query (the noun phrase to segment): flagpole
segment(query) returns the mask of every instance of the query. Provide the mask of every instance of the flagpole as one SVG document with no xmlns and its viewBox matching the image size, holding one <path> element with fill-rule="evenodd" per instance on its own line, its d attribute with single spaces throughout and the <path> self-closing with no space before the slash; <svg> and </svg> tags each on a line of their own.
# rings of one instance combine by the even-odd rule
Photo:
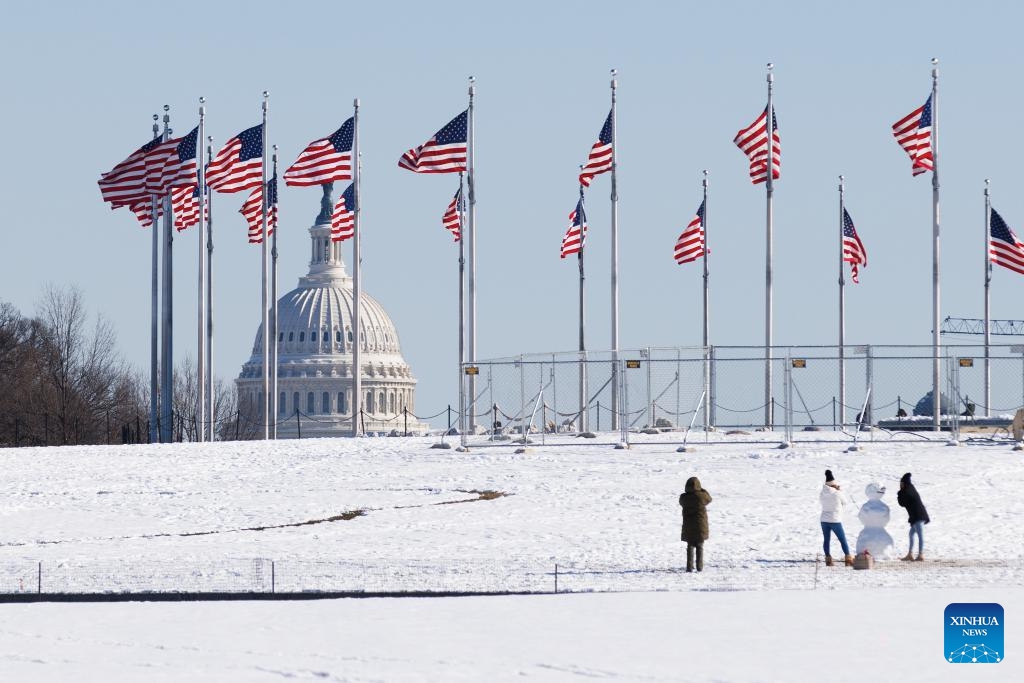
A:
<svg viewBox="0 0 1024 683">
<path fill-rule="evenodd" d="M 205 97 L 199 97 L 199 120 L 197 140 L 197 181 L 199 212 L 198 246 L 197 329 L 198 342 L 197 347 L 197 364 L 198 404 L 196 410 L 197 439 L 201 442 L 206 441 L 206 402 L 207 398 L 205 377 L 206 371 L 206 351 L 205 338 L 206 298 L 205 285 L 207 276 L 206 247 L 204 241 L 206 222 L 204 209 L 205 191 L 205 156 L 203 146 L 205 123 Z"/>
<path fill-rule="evenodd" d="M 268 300 L 269 296 L 268 285 L 268 225 L 267 214 L 268 210 L 267 171 L 267 133 L 268 103 L 269 95 L 268 91 L 263 91 L 262 116 L 262 156 L 261 160 L 262 174 L 262 217 L 262 233 L 261 254 L 262 276 L 262 382 L 263 404 L 262 408 L 263 422 L 263 440 L 269 439 L 269 365 L 270 361 L 269 346 L 269 313 Z"/>
<path fill-rule="evenodd" d="M 839 370 L 839 405 L 840 427 L 844 429 L 846 420 L 846 376 L 845 353 L 845 285 L 843 251 L 844 231 L 844 176 L 840 175 L 838 188 L 839 196 L 839 259 L 838 263 L 839 271 L 839 336 L 838 340 Z"/>
<path fill-rule="evenodd" d="M 359 148 L 359 98 L 353 100 L 354 111 L 352 152 L 353 158 L 353 245 L 353 266 L 352 353 L 353 357 L 352 372 L 353 376 L 352 417 L 352 436 L 357 437 L 361 435 L 360 422 L 362 410 L 360 345 L 361 347 L 360 320 L 361 286 L 361 254 L 360 233 L 361 195 L 360 191 L 361 179 L 361 162 Z"/>
<path fill-rule="evenodd" d="M 159 389 L 159 355 L 158 348 L 159 326 L 159 245 L 158 198 L 156 194 L 151 194 L 151 211 L 152 215 L 151 232 L 152 251 L 151 274 L 151 345 L 149 442 L 154 443 L 159 441 L 158 423 Z M 153 114 L 152 130 L 154 139 L 159 138 L 159 114 Z"/>
<path fill-rule="evenodd" d="M 939 157 L 937 149 L 938 115 L 938 102 L 937 98 L 938 82 L 938 58 L 932 58 L 932 76 L 933 80 L 932 97 L 932 140 L 933 172 L 932 178 L 933 192 L 933 332 L 933 429 L 940 432 L 942 406 L 940 388 L 941 373 L 940 364 L 940 235 L 939 212 Z"/>
<path fill-rule="evenodd" d="M 616 117 L 617 95 L 617 68 L 610 70 L 611 78 L 610 84 L 611 94 L 611 118 L 612 122 L 611 139 L 611 210 L 611 363 L 612 370 L 611 383 L 611 402 L 612 406 L 611 421 L 611 429 L 615 431 L 618 427 L 618 382 L 616 376 L 618 369 L 619 329 L 619 316 L 618 303 L 619 297 L 618 274 L 618 205 L 617 182 L 617 128 Z"/>
<path fill-rule="evenodd" d="M 459 172 L 459 183 L 460 181 L 458 204 L 456 209 L 459 214 L 460 235 L 459 240 L 458 275 L 459 280 L 458 299 L 459 311 L 458 315 L 459 323 L 459 392 L 460 396 L 459 419 L 459 434 L 463 434 L 466 426 L 465 417 L 464 385 L 465 379 L 462 369 L 465 359 L 465 238 L 462 229 L 465 224 L 465 205 L 463 191 L 464 172 Z"/>
<path fill-rule="evenodd" d="M 273 420 L 271 431 L 272 439 L 277 439 L 277 420 L 280 409 L 278 405 L 279 400 L 278 393 L 278 377 L 279 373 L 278 358 L 278 258 L 277 241 L 280 222 L 278 217 L 272 236 L 272 275 L 271 288 L 272 316 L 270 340 L 271 344 L 271 366 L 272 370 L 271 381 L 272 390 L 270 393 L 273 398 L 270 403 L 272 409 L 270 414 Z M 273 144 L 272 162 L 274 167 L 272 176 L 275 180 L 275 200 L 276 198 L 276 181 L 278 156 L 277 152 L 278 146 Z"/>
<path fill-rule="evenodd" d="M 466 233 L 468 241 L 468 288 L 467 361 L 473 364 L 476 360 L 476 231 L 475 207 L 476 203 L 475 186 L 475 130 L 474 119 L 475 77 L 470 75 L 468 91 L 469 100 L 468 111 L 467 179 L 469 202 L 469 213 Z M 475 427 L 476 375 L 468 376 L 469 412 L 468 427 L 471 431 Z"/>
<path fill-rule="evenodd" d="M 207 373 L 205 378 L 208 402 L 206 419 L 209 425 L 209 440 L 213 442 L 216 438 L 215 427 L 215 399 L 213 391 L 213 356 L 212 352 L 213 330 L 212 268 L 213 240 L 212 196 L 205 184 L 205 168 L 200 164 L 202 176 L 201 184 L 203 188 L 205 203 L 200 202 L 200 211 L 206 213 L 206 222 L 207 274 L 207 304 L 206 331 Z M 207 136 L 206 159 L 212 158 L 212 136 Z M 202 144 L 201 135 L 198 142 Z"/>
<path fill-rule="evenodd" d="M 581 183 L 580 192 L 579 212 L 576 218 L 580 226 L 580 247 L 578 253 L 579 285 L 579 347 L 580 357 L 579 380 L 579 433 L 582 434 L 589 431 L 587 416 L 588 411 L 586 354 L 585 335 L 585 274 L 584 270 L 585 226 L 584 188 Z"/>
<path fill-rule="evenodd" d="M 173 222 L 170 192 L 169 188 L 163 198 L 164 206 L 164 240 L 163 263 L 162 320 L 162 340 L 161 421 L 161 442 L 166 443 L 173 441 L 173 338 L 172 334 L 173 320 Z M 164 141 L 170 139 L 171 131 L 169 124 L 169 105 L 164 105 Z"/>
<path fill-rule="evenodd" d="M 704 234 L 703 275 L 703 330 L 702 341 L 704 352 L 704 420 L 705 432 L 711 427 L 710 412 L 710 332 L 709 321 L 709 264 L 708 229 L 708 208 L 707 203 L 709 182 L 708 178 L 709 172 L 705 169 L 703 173 L 703 200 L 702 204 L 704 208 L 703 225 Z"/>
<path fill-rule="evenodd" d="M 773 341 L 773 186 L 774 160 L 774 122 L 773 97 L 773 63 L 767 63 L 768 102 L 766 115 L 767 157 L 766 202 L 766 270 L 765 311 L 765 385 L 764 389 L 765 405 L 765 424 L 770 430 L 773 426 L 772 361 L 771 356 Z"/>
<path fill-rule="evenodd" d="M 986 417 L 991 416 L 991 367 L 990 344 L 990 286 L 992 274 L 992 266 L 989 254 L 989 243 L 991 231 L 991 209 L 989 179 L 985 179 L 984 197 L 985 201 L 984 242 L 985 269 L 984 274 L 984 340 L 985 350 L 984 385 L 985 413 Z"/>
</svg>

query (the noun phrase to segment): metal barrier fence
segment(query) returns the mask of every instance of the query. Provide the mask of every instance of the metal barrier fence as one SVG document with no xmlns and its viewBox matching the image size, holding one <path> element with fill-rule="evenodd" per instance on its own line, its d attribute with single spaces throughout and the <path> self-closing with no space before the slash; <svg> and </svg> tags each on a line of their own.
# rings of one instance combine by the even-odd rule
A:
<svg viewBox="0 0 1024 683">
<path fill-rule="evenodd" d="M 881 423 L 900 430 L 932 427 L 932 346 L 843 346 L 775 347 L 767 360 L 761 347 L 651 348 L 607 352 L 536 354 L 464 364 L 460 369 L 460 402 L 464 407 L 463 446 L 500 437 L 546 434 L 618 431 L 626 444 L 633 433 L 672 433 L 691 428 L 741 429 L 754 428 L 784 429 L 789 442 L 796 431 L 826 428 L 836 431 Z M 1024 346 L 989 346 L 987 358 L 984 346 L 946 345 L 939 359 L 942 377 L 939 404 L 942 428 L 956 432 L 963 420 L 993 419 L 992 424 L 1004 423 L 1024 402 Z M 768 373 L 772 379 L 769 393 L 764 390 Z"/>
<path fill-rule="evenodd" d="M 244 559 L 204 562 L 114 561 L 92 560 L 49 562 L 0 562 L 0 602 L 29 596 L 44 601 L 47 596 L 80 595 L 181 594 L 314 595 L 318 593 L 341 594 L 436 594 L 557 593 L 697 590 L 718 591 L 763 590 L 821 590 L 890 587 L 944 587 L 954 580 L 959 587 L 1024 586 L 1024 564 L 1018 560 L 981 559 L 933 560 L 922 562 L 879 561 L 871 571 L 859 571 L 840 566 L 826 567 L 821 558 L 787 558 L 744 561 L 709 557 L 703 572 L 688 574 L 678 565 L 625 565 L 586 561 L 555 562 L 524 559 L 480 560 L 384 560 L 348 561 Z"/>
</svg>

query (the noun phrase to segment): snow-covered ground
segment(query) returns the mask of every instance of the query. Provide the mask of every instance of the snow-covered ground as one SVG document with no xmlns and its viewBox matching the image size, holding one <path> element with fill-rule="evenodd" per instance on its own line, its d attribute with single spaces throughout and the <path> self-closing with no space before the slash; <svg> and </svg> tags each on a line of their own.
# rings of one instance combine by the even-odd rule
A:
<svg viewBox="0 0 1024 683">
<path fill-rule="evenodd" d="M 431 438 L 0 450 L 5 483 L 0 501 L 0 592 L 36 591 L 40 565 L 44 591 L 229 590 L 553 590 L 557 564 L 560 591 L 628 591 L 623 593 L 426 599 L 336 600 L 310 603 L 66 604 L 0 605 L 0 680 L 272 680 L 282 677 L 334 680 L 476 680 L 521 677 L 550 681 L 582 676 L 628 680 L 777 680 L 952 679 L 965 674 L 942 661 L 942 609 L 954 601 L 999 601 L 1007 611 L 1007 660 L 973 675 L 1007 681 L 1024 643 L 1013 627 L 1024 604 L 1023 459 L 1007 445 L 980 441 L 954 448 L 935 442 L 877 440 L 850 454 L 842 437 L 825 433 L 821 441 L 779 450 L 770 435 L 714 436 L 694 452 L 676 453 L 674 444 L 636 444 L 628 451 L 602 444 L 536 445 L 519 455 L 511 447 L 473 449 L 470 453 L 430 449 Z M 883 562 L 874 570 L 826 569 L 814 560 L 821 552 L 817 494 L 828 467 L 853 498 L 845 524 L 852 545 L 861 526 L 855 515 L 871 480 L 887 485 L 897 552 L 906 552 L 906 514 L 894 501 L 900 475 L 910 470 L 933 520 L 925 529 L 926 563 Z M 704 574 L 681 574 L 678 495 L 690 475 L 698 475 L 713 497 Z"/>
</svg>

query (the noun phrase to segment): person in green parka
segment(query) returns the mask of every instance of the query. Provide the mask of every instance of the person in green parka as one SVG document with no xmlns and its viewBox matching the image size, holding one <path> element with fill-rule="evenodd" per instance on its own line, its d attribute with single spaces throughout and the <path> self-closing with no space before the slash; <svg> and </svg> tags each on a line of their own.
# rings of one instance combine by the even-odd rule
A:
<svg viewBox="0 0 1024 683">
<path fill-rule="evenodd" d="M 694 555 L 696 555 L 696 571 L 703 571 L 703 542 L 709 538 L 709 533 L 706 507 L 712 500 L 712 496 L 702 487 L 698 478 L 694 476 L 686 480 L 685 491 L 679 498 L 679 503 L 682 508 L 683 520 L 681 534 L 681 540 L 687 543 L 687 564 L 686 571 L 691 573 L 694 569 Z"/>
</svg>

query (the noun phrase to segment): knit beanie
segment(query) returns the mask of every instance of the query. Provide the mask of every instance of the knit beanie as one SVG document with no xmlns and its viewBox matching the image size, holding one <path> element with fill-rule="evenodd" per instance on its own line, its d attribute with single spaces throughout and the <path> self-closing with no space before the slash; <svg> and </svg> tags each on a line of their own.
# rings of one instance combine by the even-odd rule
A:
<svg viewBox="0 0 1024 683">
<path fill-rule="evenodd" d="M 911 484 L 911 473 L 908 472 L 903 475 L 901 479 L 901 483 L 910 484 Z"/>
<path fill-rule="evenodd" d="M 834 477 L 833 474 L 831 470 L 827 469 L 825 472 L 825 480 L 826 482 L 830 482 L 834 481 Z"/>
</svg>

